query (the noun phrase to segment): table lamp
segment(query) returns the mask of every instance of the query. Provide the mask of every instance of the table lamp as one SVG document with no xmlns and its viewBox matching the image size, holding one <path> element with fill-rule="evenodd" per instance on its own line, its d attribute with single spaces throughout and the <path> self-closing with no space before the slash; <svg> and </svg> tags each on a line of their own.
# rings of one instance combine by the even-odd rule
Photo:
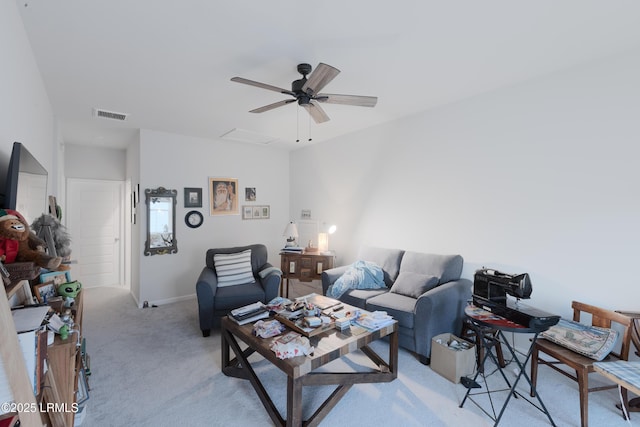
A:
<svg viewBox="0 0 640 427">
<path fill-rule="evenodd" d="M 286 241 L 285 247 L 293 247 L 297 246 L 296 240 L 299 236 L 297 226 L 293 221 L 289 223 L 288 223 L 283 233 L 283 236 L 287 238 L 287 243 Z"/>
<path fill-rule="evenodd" d="M 321 253 L 325 253 L 329 252 L 329 235 L 334 233 L 337 229 L 336 225 L 324 223 L 323 224 L 318 235 L 318 251 Z"/>
</svg>

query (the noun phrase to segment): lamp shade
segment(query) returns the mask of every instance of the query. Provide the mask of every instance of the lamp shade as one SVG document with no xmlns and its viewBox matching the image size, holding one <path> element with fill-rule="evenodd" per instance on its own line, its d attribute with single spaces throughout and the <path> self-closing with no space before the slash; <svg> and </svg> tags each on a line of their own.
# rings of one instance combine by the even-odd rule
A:
<svg viewBox="0 0 640 427">
<path fill-rule="evenodd" d="M 325 253 L 329 252 L 329 235 L 335 233 L 337 227 L 333 224 L 323 223 L 318 234 L 318 249 L 321 253 Z"/>
<path fill-rule="evenodd" d="M 296 245 L 296 240 L 299 236 L 297 225 L 293 222 L 291 222 L 287 224 L 283 233 L 283 236 L 287 238 L 287 243 L 286 241 L 285 247 L 295 247 Z"/>
<path fill-rule="evenodd" d="M 334 224 L 323 223 L 322 232 L 329 234 L 334 234 L 337 229 L 337 226 Z"/>
<path fill-rule="evenodd" d="M 283 235 L 284 237 L 296 239 L 299 237 L 297 226 L 294 222 L 289 222 L 285 228 Z"/>
</svg>

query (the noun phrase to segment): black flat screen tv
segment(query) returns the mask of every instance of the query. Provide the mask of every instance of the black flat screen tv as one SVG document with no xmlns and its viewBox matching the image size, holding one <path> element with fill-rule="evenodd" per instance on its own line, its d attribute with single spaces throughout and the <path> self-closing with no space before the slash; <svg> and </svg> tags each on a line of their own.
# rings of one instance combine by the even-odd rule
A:
<svg viewBox="0 0 640 427">
<path fill-rule="evenodd" d="M 14 142 L 8 169 L 4 194 L 3 208 L 16 210 L 22 214 L 30 223 L 45 212 L 48 206 L 47 197 L 47 186 L 48 172 L 26 148 L 21 142 Z"/>
</svg>

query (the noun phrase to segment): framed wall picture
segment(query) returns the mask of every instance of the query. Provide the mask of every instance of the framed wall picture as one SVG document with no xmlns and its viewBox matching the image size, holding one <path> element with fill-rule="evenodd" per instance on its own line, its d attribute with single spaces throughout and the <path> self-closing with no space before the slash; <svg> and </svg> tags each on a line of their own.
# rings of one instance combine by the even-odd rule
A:
<svg viewBox="0 0 640 427">
<path fill-rule="evenodd" d="M 195 207 L 202 207 L 202 188 L 184 188 L 184 208 Z"/>
<path fill-rule="evenodd" d="M 244 220 L 255 219 L 270 219 L 270 205 L 244 205 L 242 209 L 242 215 Z"/>
<path fill-rule="evenodd" d="M 48 302 L 52 298 L 57 296 L 57 285 L 54 284 L 53 281 L 46 281 L 48 282 L 38 284 L 34 286 L 34 291 L 37 301 L 42 304 Z"/>
<path fill-rule="evenodd" d="M 239 215 L 238 196 L 238 180 L 234 178 L 209 178 L 209 189 L 210 211 L 210 215 L 214 216 L 219 215 Z"/>
<path fill-rule="evenodd" d="M 253 219 L 253 207 L 251 206 L 243 206 L 243 212 L 242 216 L 243 220 L 246 220 Z"/>
<path fill-rule="evenodd" d="M 246 187 L 245 190 L 245 201 L 249 201 L 253 202 L 256 201 L 256 196 L 257 196 L 255 187 Z"/>
</svg>

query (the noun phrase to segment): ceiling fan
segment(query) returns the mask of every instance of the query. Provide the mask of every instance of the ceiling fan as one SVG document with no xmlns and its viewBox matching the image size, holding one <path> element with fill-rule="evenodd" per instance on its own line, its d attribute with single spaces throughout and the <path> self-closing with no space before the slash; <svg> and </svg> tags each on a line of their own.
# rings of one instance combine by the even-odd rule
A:
<svg viewBox="0 0 640 427">
<path fill-rule="evenodd" d="M 352 95 L 319 93 L 323 88 L 339 74 L 341 70 L 321 62 L 313 72 L 310 64 L 302 63 L 297 66 L 297 70 L 303 77 L 292 82 L 291 90 L 281 88 L 271 85 L 250 80 L 240 77 L 233 77 L 230 81 L 246 84 L 292 96 L 295 99 L 288 99 L 277 102 L 249 111 L 253 113 L 262 113 L 297 101 L 300 106 L 304 107 L 317 124 L 328 121 L 329 117 L 319 103 L 328 103 L 369 107 L 374 107 L 377 102 L 377 97 Z"/>
</svg>

